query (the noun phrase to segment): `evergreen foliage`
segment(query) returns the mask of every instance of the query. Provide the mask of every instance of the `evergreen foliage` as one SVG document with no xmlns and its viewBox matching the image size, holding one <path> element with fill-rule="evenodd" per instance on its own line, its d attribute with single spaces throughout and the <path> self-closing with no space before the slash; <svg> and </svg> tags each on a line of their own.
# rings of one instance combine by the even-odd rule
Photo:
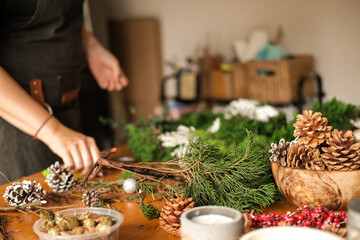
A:
<svg viewBox="0 0 360 240">
<path fill-rule="evenodd" d="M 151 126 L 142 126 L 138 127 L 134 124 L 129 124 L 125 127 L 128 131 L 131 138 L 128 139 L 128 146 L 129 150 L 133 152 L 136 159 L 140 159 L 145 162 L 156 161 L 163 160 L 166 156 L 167 150 L 161 146 L 161 142 L 157 139 L 158 133 L 156 129 Z"/>
<path fill-rule="evenodd" d="M 146 205 L 142 200 L 140 203 L 140 210 L 146 219 L 149 220 L 156 219 L 160 217 L 160 210 L 155 207 L 154 205 L 150 204 Z"/>
<path fill-rule="evenodd" d="M 205 130 L 210 127 L 215 119 L 220 116 L 219 114 L 215 114 L 209 110 L 206 110 L 206 109 L 199 112 L 191 113 L 184 114 L 178 121 L 166 121 L 161 125 L 165 126 L 163 128 L 164 131 L 175 131 L 179 125 L 184 125 L 188 127 L 192 126 L 200 130 Z"/>
<path fill-rule="evenodd" d="M 154 191 L 155 189 L 154 185 L 149 182 L 144 181 L 140 181 L 137 185 L 137 191 L 140 192 L 144 192 L 146 194 L 154 195 Z"/>
<path fill-rule="evenodd" d="M 320 107 L 318 100 L 314 101 L 313 110 L 312 108 L 313 112 L 321 112 L 323 116 L 327 118 L 328 120 L 328 125 L 332 126 L 334 128 L 332 129 L 345 130 L 354 130 L 354 128 L 350 122 L 350 119 L 354 119 L 358 117 L 359 117 L 359 110 L 355 105 L 343 103 L 335 98 L 331 100 L 326 102 Z"/>
<path fill-rule="evenodd" d="M 246 129 L 248 129 L 256 135 L 265 136 L 264 140 L 267 145 L 266 148 L 269 149 L 272 142 L 276 142 L 283 137 L 286 141 L 290 141 L 294 139 L 293 133 L 294 129 L 293 125 L 296 120 L 295 116 L 291 122 L 286 123 L 286 118 L 284 113 L 280 113 L 277 117 L 270 118 L 269 122 L 264 122 L 242 116 L 241 115 L 235 116 L 230 119 L 226 119 L 220 114 L 215 114 L 208 110 L 202 110 L 201 112 L 185 114 L 180 120 L 174 121 L 167 120 L 167 112 L 164 112 L 162 116 L 150 117 L 146 122 L 144 117 L 140 115 L 138 123 L 129 123 L 125 124 L 123 121 L 117 124 L 108 119 L 101 119 L 102 122 L 110 125 L 115 128 L 122 128 L 123 130 L 119 132 L 119 136 L 124 140 L 116 142 L 126 142 L 130 151 L 132 151 L 137 159 L 145 162 L 154 161 L 167 161 L 173 159 L 170 154 L 175 148 L 165 148 L 161 146 L 161 143 L 157 137 L 162 133 L 169 131 L 175 131 L 179 125 L 194 126 L 196 129 L 195 135 L 207 138 L 211 142 L 217 142 L 219 149 L 224 150 L 234 143 L 238 143 L 246 139 Z M 322 112 L 323 116 L 328 118 L 328 124 L 334 128 L 343 130 L 354 129 L 349 120 L 360 116 L 360 110 L 354 105 L 350 104 L 346 104 L 333 98 L 331 101 L 325 102 L 321 108 L 317 100 L 315 100 L 312 111 L 316 112 Z M 206 131 L 219 116 L 221 123 L 219 131 L 213 134 Z"/>
<path fill-rule="evenodd" d="M 256 143 L 251 133 L 247 131 L 247 138 L 238 145 L 232 144 L 226 151 L 219 149 L 217 145 L 214 145 L 200 138 L 194 141 L 190 142 L 187 153 L 182 160 L 186 163 L 186 170 L 190 172 L 185 189 L 187 197 L 192 197 L 197 205 L 216 205 L 232 207 L 240 211 L 263 208 L 280 199 L 281 195 L 278 190 L 271 174 L 270 165 L 265 152 L 261 145 Z"/>
</svg>

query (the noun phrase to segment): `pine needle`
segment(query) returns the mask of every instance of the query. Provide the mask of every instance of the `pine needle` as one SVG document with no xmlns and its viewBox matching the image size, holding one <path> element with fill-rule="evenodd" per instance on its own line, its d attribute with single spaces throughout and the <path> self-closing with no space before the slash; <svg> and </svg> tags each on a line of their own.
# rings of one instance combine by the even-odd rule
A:
<svg viewBox="0 0 360 240">
<path fill-rule="evenodd" d="M 0 173 L 9 184 L 11 182 L 4 173 L 0 171 Z"/>
</svg>

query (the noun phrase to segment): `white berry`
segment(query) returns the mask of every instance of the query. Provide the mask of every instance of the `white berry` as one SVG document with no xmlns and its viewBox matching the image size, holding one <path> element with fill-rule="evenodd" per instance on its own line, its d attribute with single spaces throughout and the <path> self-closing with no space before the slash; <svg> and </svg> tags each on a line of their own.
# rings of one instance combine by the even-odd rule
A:
<svg viewBox="0 0 360 240">
<path fill-rule="evenodd" d="M 136 180 L 132 178 L 129 178 L 125 180 L 123 184 L 123 188 L 126 193 L 135 193 L 136 189 Z"/>
</svg>

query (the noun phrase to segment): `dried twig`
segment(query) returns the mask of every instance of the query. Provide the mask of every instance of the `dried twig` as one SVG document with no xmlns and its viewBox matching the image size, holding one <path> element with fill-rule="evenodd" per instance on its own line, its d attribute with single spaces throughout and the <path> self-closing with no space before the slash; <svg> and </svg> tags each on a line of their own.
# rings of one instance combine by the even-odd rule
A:
<svg viewBox="0 0 360 240">
<path fill-rule="evenodd" d="M 74 193 L 72 192 L 80 191 L 83 186 L 86 186 L 88 180 L 90 176 L 94 176 L 95 175 L 101 170 L 102 166 L 99 162 L 100 159 L 107 159 L 110 155 L 116 152 L 117 150 L 116 148 L 112 148 L 109 152 L 105 153 L 102 158 L 99 158 L 99 160 L 95 163 L 87 174 L 80 182 L 67 192 L 69 194 Z"/>
<path fill-rule="evenodd" d="M 142 166 L 145 164 L 141 163 L 136 163 L 130 164 L 122 163 L 102 158 L 101 158 L 97 161 L 100 165 L 109 167 L 129 172 L 149 179 L 153 178 L 154 179 L 166 179 L 178 181 L 183 181 L 184 177 L 183 172 L 172 168 L 168 168 L 158 169 L 152 167 Z M 152 162 L 154 163 L 147 163 L 147 165 L 155 165 L 159 164 L 156 162 Z M 173 163 L 170 165 L 174 165 Z"/>
<path fill-rule="evenodd" d="M 57 206 L 46 207 L 42 206 L 37 206 L 37 208 L 42 209 L 50 209 L 48 210 L 55 209 L 61 209 L 73 207 L 78 207 L 81 205 L 77 204 L 73 204 L 73 205 Z"/>
<path fill-rule="evenodd" d="M 19 211 L 28 212 L 28 210 L 34 207 L 37 207 L 41 205 L 46 204 L 46 200 L 42 200 L 37 202 L 32 203 L 28 203 L 21 206 L 10 206 L 0 207 L 0 212 L 4 212 Z"/>
<path fill-rule="evenodd" d="M 68 191 L 59 193 L 55 192 L 50 192 L 47 194 L 51 196 L 62 197 L 67 197 L 75 192 L 80 191 L 87 186 L 90 176 L 96 175 L 101 169 L 104 166 L 132 173 L 144 180 L 146 179 L 150 180 L 164 184 L 161 180 L 165 179 L 177 181 L 182 182 L 187 177 L 189 169 L 184 169 L 168 168 L 164 167 L 160 168 L 150 167 L 153 166 L 157 166 L 157 165 L 173 167 L 174 166 L 179 166 L 179 161 L 171 161 L 166 163 L 162 162 L 141 163 L 122 163 L 107 159 L 112 154 L 116 152 L 117 148 L 113 148 L 110 150 L 101 157 L 98 160 L 92 167 L 85 177 L 77 184 L 73 188 Z"/>
<path fill-rule="evenodd" d="M 42 209 L 51 209 L 49 210 L 56 209 L 61 209 L 73 207 L 78 207 L 79 205 L 79 204 L 60 206 L 48 206 L 50 207 L 40 206 L 46 203 L 45 199 L 41 201 L 32 203 L 30 203 L 20 206 L 10 206 L 0 207 L 0 212 L 10 212 L 17 211 L 23 213 L 31 213 L 37 215 L 38 215 L 37 212 Z"/>
</svg>

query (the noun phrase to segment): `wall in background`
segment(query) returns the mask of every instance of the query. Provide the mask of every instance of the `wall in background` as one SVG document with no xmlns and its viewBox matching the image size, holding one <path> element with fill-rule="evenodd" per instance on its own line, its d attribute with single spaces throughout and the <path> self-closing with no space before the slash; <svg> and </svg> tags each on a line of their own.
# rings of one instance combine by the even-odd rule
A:
<svg viewBox="0 0 360 240">
<path fill-rule="evenodd" d="M 273 37 L 278 26 L 282 24 L 284 32 L 283 47 L 290 53 L 311 53 L 315 58 L 317 70 L 323 78 L 326 95 L 327 99 L 334 97 L 349 103 L 360 104 L 360 79 L 359 75 L 360 65 L 360 0 L 235 0 L 105 0 L 108 17 L 112 19 L 122 19 L 134 17 L 159 17 L 161 24 L 161 32 L 162 52 L 163 60 L 182 59 L 194 53 L 197 46 L 202 46 L 210 39 L 211 53 L 220 53 L 227 59 L 232 59 L 235 55 L 231 44 L 234 40 L 243 38 L 249 35 L 252 30 L 260 28 L 265 30 Z"/>
</svg>

